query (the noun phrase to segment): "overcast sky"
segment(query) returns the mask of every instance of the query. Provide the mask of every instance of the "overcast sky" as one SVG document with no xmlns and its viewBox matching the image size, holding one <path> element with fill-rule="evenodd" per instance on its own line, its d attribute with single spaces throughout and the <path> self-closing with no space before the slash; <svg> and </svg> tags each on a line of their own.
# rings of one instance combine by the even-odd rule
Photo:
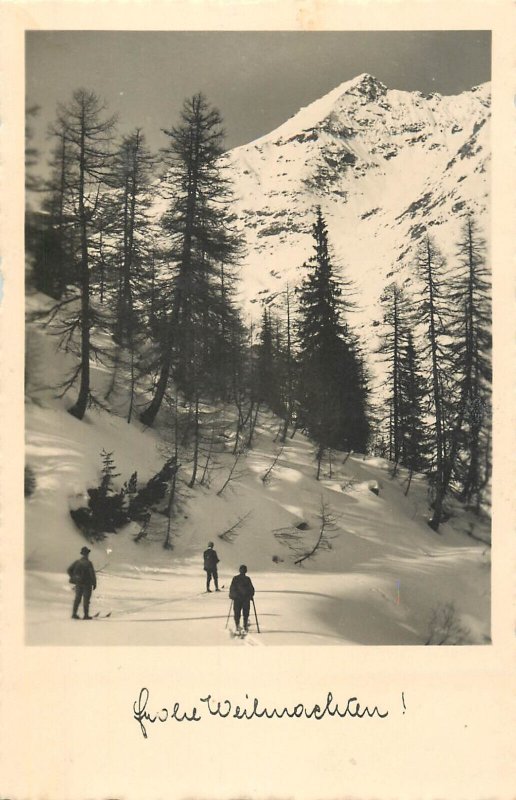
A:
<svg viewBox="0 0 516 800">
<path fill-rule="evenodd" d="M 371 73 L 390 88 L 455 94 L 490 79 L 490 33 L 481 31 L 386 32 L 202 32 L 30 31 L 26 39 L 26 72 L 27 104 L 41 106 L 35 144 L 44 149 L 42 138 L 48 124 L 53 120 L 57 103 L 67 101 L 74 90 L 80 87 L 95 91 L 107 104 L 110 112 L 119 114 L 121 132 L 126 132 L 138 126 L 144 129 L 150 148 L 156 151 L 166 143 L 161 128 L 176 124 L 183 99 L 201 90 L 223 115 L 228 148 L 248 142 L 274 129 L 299 109 L 322 96 L 343 82 L 363 72 Z"/>
</svg>

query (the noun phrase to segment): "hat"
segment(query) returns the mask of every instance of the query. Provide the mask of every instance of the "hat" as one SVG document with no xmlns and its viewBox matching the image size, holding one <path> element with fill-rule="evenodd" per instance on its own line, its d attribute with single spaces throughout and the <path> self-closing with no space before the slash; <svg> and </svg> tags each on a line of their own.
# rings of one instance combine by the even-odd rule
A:
<svg viewBox="0 0 516 800">
<path fill-rule="evenodd" d="M 208 542 L 208 547 L 212 547 L 214 546 L 214 542 L 213 541 L 209 541 L 211 542 Z"/>
<path fill-rule="evenodd" d="M 83 555 L 87 555 L 92 551 L 87 547 L 85 546 L 81 548 L 80 554 Z"/>
<path fill-rule="evenodd" d="M 239 572 L 245 574 L 247 571 L 247 566 L 245 565 L 241 565 L 239 568 Z"/>
</svg>

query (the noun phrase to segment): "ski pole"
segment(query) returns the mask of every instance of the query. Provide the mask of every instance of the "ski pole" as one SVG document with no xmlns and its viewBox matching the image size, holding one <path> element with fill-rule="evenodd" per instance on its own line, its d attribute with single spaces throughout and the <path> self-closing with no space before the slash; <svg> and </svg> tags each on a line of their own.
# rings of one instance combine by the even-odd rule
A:
<svg viewBox="0 0 516 800">
<path fill-rule="evenodd" d="M 225 629 L 227 629 L 230 616 L 233 605 L 233 600 L 231 600 L 230 607 L 226 621 Z"/>
<path fill-rule="evenodd" d="M 253 596 L 252 601 L 254 612 L 256 623 L 257 628 L 257 632 L 260 633 L 260 630 L 258 620 L 255 603 L 254 601 L 254 597 Z"/>
</svg>

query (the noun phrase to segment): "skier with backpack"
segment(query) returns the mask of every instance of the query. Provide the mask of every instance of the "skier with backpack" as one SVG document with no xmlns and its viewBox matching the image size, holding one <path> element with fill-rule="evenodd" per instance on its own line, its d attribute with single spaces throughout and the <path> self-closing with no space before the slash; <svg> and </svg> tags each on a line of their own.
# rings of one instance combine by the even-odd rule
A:
<svg viewBox="0 0 516 800">
<path fill-rule="evenodd" d="M 239 568 L 239 574 L 233 577 L 230 587 L 229 594 L 230 598 L 233 602 L 234 618 L 237 632 L 240 630 L 240 618 L 242 613 L 243 617 L 244 631 L 248 632 L 248 621 L 250 609 L 250 605 L 255 593 L 254 587 L 251 580 L 247 575 L 247 566 L 242 564 Z"/>
<path fill-rule="evenodd" d="M 83 619 L 88 620 L 92 619 L 89 614 L 89 606 L 92 593 L 96 588 L 96 575 L 94 567 L 89 558 L 90 549 L 85 546 L 79 551 L 82 557 L 71 564 L 67 571 L 69 576 L 70 582 L 75 586 L 75 595 L 72 614 L 72 619 L 80 619 L 77 613 L 82 599 L 84 614 Z"/>
<path fill-rule="evenodd" d="M 218 585 L 218 576 L 217 565 L 219 561 L 218 555 L 214 549 L 214 543 L 209 541 L 208 546 L 203 555 L 204 561 L 204 569 L 206 572 L 206 591 L 211 593 L 210 584 L 213 577 L 216 592 L 220 592 Z"/>
</svg>

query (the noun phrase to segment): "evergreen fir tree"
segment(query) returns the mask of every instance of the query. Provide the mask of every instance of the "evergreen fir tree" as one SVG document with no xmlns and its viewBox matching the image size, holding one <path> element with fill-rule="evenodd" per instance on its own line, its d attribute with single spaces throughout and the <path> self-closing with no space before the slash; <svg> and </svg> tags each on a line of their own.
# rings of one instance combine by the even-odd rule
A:
<svg viewBox="0 0 516 800">
<path fill-rule="evenodd" d="M 402 344 L 400 356 L 400 405 L 399 409 L 401 438 L 400 447 L 400 460 L 409 470 L 411 476 L 413 472 L 423 472 L 428 468 L 429 445 L 425 422 L 424 401 L 428 391 L 426 382 L 421 372 L 414 342 L 413 333 L 408 331 L 406 343 Z"/>
<path fill-rule="evenodd" d="M 279 371 L 281 376 L 281 381 L 280 385 L 282 414 L 284 421 L 280 439 L 281 442 L 285 442 L 289 425 L 292 421 L 295 415 L 296 392 L 295 388 L 296 382 L 296 361 L 294 353 L 293 344 L 291 304 L 291 295 L 288 283 L 284 293 L 285 303 L 285 311 L 286 315 L 285 322 L 284 344 L 281 346 L 279 355 L 280 361 Z"/>
<path fill-rule="evenodd" d="M 279 347 L 273 332 L 271 312 L 264 308 L 262 317 L 262 321 L 257 349 L 257 393 L 259 402 L 265 403 L 276 414 L 281 414 L 280 387 L 280 378 L 278 358 Z"/>
<path fill-rule="evenodd" d="M 143 132 L 138 128 L 130 134 L 124 137 L 116 154 L 114 165 L 114 173 L 116 185 L 116 204 L 119 221 L 115 232 L 119 242 L 120 265 L 118 287 L 117 336 L 129 341 L 136 328 L 136 312 L 144 311 L 149 289 L 153 246 L 153 233 L 150 215 L 153 196 L 152 183 L 155 160 L 148 149 Z"/>
<path fill-rule="evenodd" d="M 484 481 L 481 464 L 486 462 L 480 455 L 489 438 L 486 428 L 490 425 L 489 407 L 491 378 L 490 286 L 485 257 L 485 243 L 472 216 L 468 215 L 463 227 L 457 250 L 457 266 L 449 283 L 450 315 L 449 333 L 451 341 L 450 348 L 453 379 L 450 401 L 451 431 L 449 450 L 445 461 L 442 491 L 435 508 L 433 524 L 438 524 L 443 500 L 454 471 L 460 481 L 462 499 L 468 501 L 478 494 Z"/>
<path fill-rule="evenodd" d="M 401 369 L 402 347 L 407 335 L 408 325 L 408 303 L 403 289 L 392 282 L 383 292 L 380 301 L 384 309 L 383 319 L 385 330 L 379 352 L 384 355 L 388 365 L 389 397 L 390 414 L 389 419 L 390 423 L 389 440 L 391 444 L 389 459 L 395 463 L 395 469 L 402 456 L 402 445 L 403 437 L 401 407 L 402 403 L 401 386 Z"/>
<path fill-rule="evenodd" d="M 441 519 L 445 488 L 445 459 L 448 447 L 448 431 L 445 401 L 445 372 L 449 365 L 444 340 L 446 329 L 444 313 L 444 259 L 437 246 L 430 237 L 426 236 L 417 249 L 416 268 L 422 287 L 418 309 L 419 319 L 425 328 L 427 343 L 421 354 L 429 365 L 430 379 L 430 409 L 434 419 L 432 430 L 434 464 L 431 474 L 434 493 L 434 514 L 430 524 L 437 531 Z"/>
<path fill-rule="evenodd" d="M 142 422 L 151 426 L 161 405 L 173 367 L 175 379 L 188 397 L 196 394 L 200 371 L 192 369 L 194 352 L 198 364 L 210 365 L 209 355 L 215 342 L 221 343 L 223 312 L 228 311 L 234 315 L 234 309 L 229 309 L 226 294 L 221 289 L 219 264 L 224 264 L 227 291 L 227 274 L 236 263 L 239 252 L 239 240 L 234 231 L 229 209 L 231 196 L 229 184 L 223 173 L 220 159 L 223 153 L 221 119 L 219 112 L 211 108 L 201 93 L 184 102 L 181 125 L 166 132 L 170 143 L 164 154 L 167 168 L 164 185 L 169 207 L 163 218 L 163 227 L 169 243 L 169 258 L 173 270 L 167 294 L 166 321 L 162 333 L 159 376 L 152 401 L 141 416 Z"/>
<path fill-rule="evenodd" d="M 35 245 L 35 256 L 34 271 L 36 287 L 41 291 L 58 300 L 62 297 L 67 284 L 77 285 L 79 273 L 75 256 L 77 235 L 72 210 L 68 206 L 69 194 L 68 190 L 71 168 L 71 150 L 67 145 L 66 129 L 63 123 L 58 121 L 49 131 L 54 143 L 50 160 L 50 176 L 42 187 L 45 194 L 42 205 L 41 223 Z"/>
<path fill-rule="evenodd" d="M 102 466 L 102 471 L 101 490 L 105 493 L 111 490 L 114 478 L 119 477 L 120 473 L 116 473 L 116 466 L 113 457 L 113 452 L 107 452 L 104 448 L 101 452 Z"/>
<path fill-rule="evenodd" d="M 92 276 L 95 272 L 95 242 L 98 235 L 98 224 L 103 194 L 107 192 L 111 176 L 112 157 L 111 148 L 115 119 L 104 117 L 105 108 L 94 93 L 81 89 L 74 92 L 72 99 L 67 105 L 60 106 L 56 128 L 60 133 L 62 149 L 56 181 L 49 186 L 50 194 L 57 196 L 57 215 L 59 235 L 64 236 L 64 229 L 59 227 L 66 224 L 66 241 L 74 250 L 70 262 L 73 272 L 64 282 L 75 287 L 70 296 L 59 301 L 50 312 L 50 319 L 54 320 L 59 313 L 55 328 L 62 346 L 78 355 L 78 363 L 72 374 L 61 386 L 63 395 L 80 379 L 78 396 L 69 413 L 81 420 L 89 404 L 95 402 L 90 385 L 90 360 L 101 359 L 106 355 L 91 339 L 91 332 L 94 327 L 101 331 L 110 329 L 105 316 L 92 300 Z"/>
<path fill-rule="evenodd" d="M 155 240 L 156 231 L 151 218 L 153 195 L 153 170 L 156 162 L 146 146 L 145 136 L 139 128 L 124 137 L 115 154 L 113 169 L 113 191 L 105 217 L 107 242 L 102 249 L 107 255 L 106 266 L 108 273 L 107 289 L 114 312 L 113 328 L 115 345 L 114 354 L 114 368 L 111 384 L 106 395 L 106 400 L 115 389 L 120 374 L 129 391 L 127 421 L 131 423 L 135 402 L 136 385 L 141 379 L 151 374 L 155 366 L 150 345 L 155 332 L 157 308 L 153 297 L 157 248 Z"/>
<path fill-rule="evenodd" d="M 95 536 L 101 536 L 106 532 L 113 532 L 128 521 L 127 510 L 125 500 L 125 487 L 117 493 L 114 489 L 113 482 L 115 478 L 120 476 L 117 472 L 112 452 L 107 452 L 104 448 L 101 452 L 102 466 L 101 472 L 102 476 L 100 484 L 97 488 L 88 489 L 89 500 L 87 509 L 79 509 L 72 517 L 80 527 L 90 528 Z"/>
<path fill-rule="evenodd" d="M 299 349 L 299 409 L 300 423 L 317 443 L 318 473 L 323 452 L 328 448 L 365 450 L 369 433 L 364 398 L 364 384 L 362 370 L 353 340 L 343 318 L 343 309 L 346 304 L 330 258 L 326 225 L 319 207 L 313 230 L 315 254 L 308 263 L 310 271 L 301 287 L 299 300 L 300 316 L 298 327 Z"/>
</svg>

